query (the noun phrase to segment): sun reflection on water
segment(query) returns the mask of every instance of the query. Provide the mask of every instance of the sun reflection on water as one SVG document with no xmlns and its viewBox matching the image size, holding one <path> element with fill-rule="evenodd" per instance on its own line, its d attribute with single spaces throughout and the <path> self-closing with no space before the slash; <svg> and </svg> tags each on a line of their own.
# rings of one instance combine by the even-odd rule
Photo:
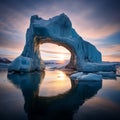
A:
<svg viewBox="0 0 120 120">
<path fill-rule="evenodd" d="M 66 92 L 70 90 L 71 88 L 71 82 L 69 78 L 68 78 L 64 72 L 57 70 L 53 71 L 46 71 L 44 80 L 42 82 L 39 87 L 39 96 L 47 96 L 45 97 L 55 96 Z"/>
</svg>

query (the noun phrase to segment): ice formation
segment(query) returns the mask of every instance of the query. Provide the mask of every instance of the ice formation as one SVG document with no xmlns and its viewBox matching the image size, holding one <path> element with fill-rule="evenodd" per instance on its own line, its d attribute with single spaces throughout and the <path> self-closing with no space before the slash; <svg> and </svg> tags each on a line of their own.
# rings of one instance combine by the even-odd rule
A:
<svg viewBox="0 0 120 120">
<path fill-rule="evenodd" d="M 82 75 L 79 79 L 81 81 L 98 81 L 102 80 L 102 75 L 98 75 L 94 73 L 90 73 L 86 75 Z"/>
<path fill-rule="evenodd" d="M 100 74 L 91 73 L 85 74 L 82 72 L 78 72 L 76 73 L 75 73 L 70 76 L 71 80 L 77 80 L 81 82 L 82 81 L 86 81 L 84 82 L 89 81 L 98 81 L 102 80 L 102 75 Z"/>
<path fill-rule="evenodd" d="M 115 70 L 115 67 L 110 65 L 101 65 L 101 53 L 97 50 L 95 46 L 88 42 L 83 40 L 82 37 L 80 37 L 72 27 L 72 24 L 69 18 L 63 13 L 48 20 L 44 20 L 44 19 L 37 16 L 38 15 L 31 16 L 30 25 L 26 33 L 26 43 L 24 47 L 24 49 L 21 55 L 12 62 L 9 66 L 8 71 L 23 71 L 28 72 L 38 70 L 44 70 L 45 66 L 40 54 L 39 47 L 40 44 L 47 43 L 53 43 L 64 47 L 70 51 L 71 52 L 71 56 L 69 64 L 65 67 L 69 68 L 73 68 L 77 70 L 78 71 L 89 71 L 87 72 L 96 71 L 100 71 L 104 70 L 109 71 Z"/>
<path fill-rule="evenodd" d="M 83 72 L 78 72 L 73 74 L 69 77 L 73 80 L 77 80 L 79 76 L 80 78 L 83 74 Z"/>
</svg>

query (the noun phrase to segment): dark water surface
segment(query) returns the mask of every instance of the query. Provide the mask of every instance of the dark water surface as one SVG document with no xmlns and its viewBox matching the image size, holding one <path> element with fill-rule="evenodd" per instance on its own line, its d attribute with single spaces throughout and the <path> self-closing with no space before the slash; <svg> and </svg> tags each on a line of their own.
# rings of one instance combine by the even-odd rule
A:
<svg viewBox="0 0 120 120">
<path fill-rule="evenodd" d="M 59 70 L 40 72 L 31 73 L 15 74 L 8 75 L 7 70 L 3 70 L 5 71 L 0 71 L 0 120 L 120 120 L 120 77 L 114 78 L 115 79 L 108 78 L 110 79 L 104 79 L 100 82 L 83 82 L 71 81 L 67 75 L 63 72 Z"/>
</svg>

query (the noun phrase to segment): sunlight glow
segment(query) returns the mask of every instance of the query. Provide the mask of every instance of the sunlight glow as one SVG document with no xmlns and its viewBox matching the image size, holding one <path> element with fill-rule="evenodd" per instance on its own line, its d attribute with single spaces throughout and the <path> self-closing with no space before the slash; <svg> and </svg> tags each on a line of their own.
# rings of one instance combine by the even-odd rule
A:
<svg viewBox="0 0 120 120">
<path fill-rule="evenodd" d="M 63 54 L 62 53 L 59 57 L 60 62 L 61 61 L 64 61 L 65 59 L 65 55 Z"/>
<path fill-rule="evenodd" d="M 65 48 L 61 46 L 56 45 L 56 44 L 49 43 L 45 43 L 41 45 L 40 46 L 40 50 L 41 56 L 43 60 L 56 60 L 61 61 L 61 62 L 66 60 L 70 60 L 71 53 Z"/>
<path fill-rule="evenodd" d="M 58 77 L 57 75 L 58 80 L 65 80 L 66 76 L 62 71 L 58 71 Z"/>
<path fill-rule="evenodd" d="M 71 82 L 69 78 L 68 78 L 64 72 L 57 70 L 53 71 L 46 71 L 44 80 L 42 82 L 39 87 L 39 96 L 48 96 L 46 97 L 55 96 L 61 94 L 63 94 L 71 89 Z"/>
</svg>

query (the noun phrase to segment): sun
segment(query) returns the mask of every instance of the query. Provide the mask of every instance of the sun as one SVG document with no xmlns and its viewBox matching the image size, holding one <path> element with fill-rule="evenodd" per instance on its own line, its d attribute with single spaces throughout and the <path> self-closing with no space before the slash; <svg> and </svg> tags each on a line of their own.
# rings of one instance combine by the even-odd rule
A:
<svg viewBox="0 0 120 120">
<path fill-rule="evenodd" d="M 60 54 L 59 57 L 59 61 L 65 61 L 65 55 L 64 54 Z"/>
</svg>

